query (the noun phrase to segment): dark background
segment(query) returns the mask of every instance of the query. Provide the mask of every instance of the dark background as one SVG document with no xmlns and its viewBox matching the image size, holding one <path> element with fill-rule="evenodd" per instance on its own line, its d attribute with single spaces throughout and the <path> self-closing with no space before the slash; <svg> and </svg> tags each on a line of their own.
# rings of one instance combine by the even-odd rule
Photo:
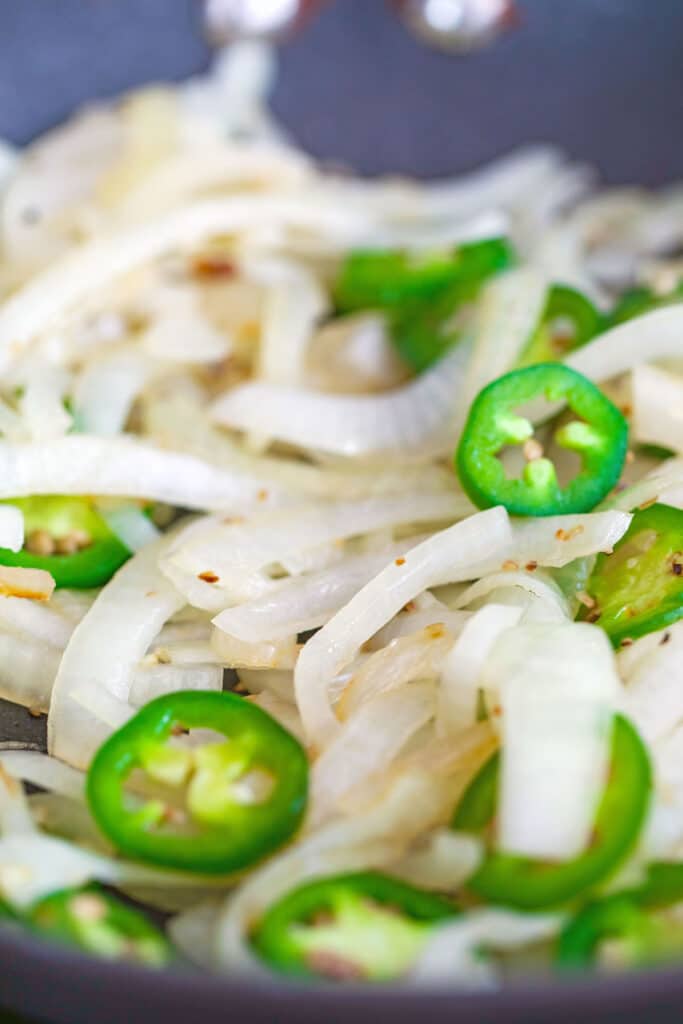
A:
<svg viewBox="0 0 683 1024">
<path fill-rule="evenodd" d="M 432 176 L 470 167 L 523 141 L 551 140 L 562 143 L 574 157 L 596 161 L 609 181 L 660 183 L 683 175 L 683 0 L 520 0 L 525 25 L 482 55 L 461 60 L 434 53 L 419 46 L 388 13 L 384 0 L 335 0 L 301 38 L 286 47 L 275 108 L 305 146 L 318 155 L 348 162 L 366 172 L 394 170 Z M 90 97 L 111 95 L 133 84 L 156 78 L 180 78 L 205 66 L 209 54 L 201 38 L 199 0 L 0 0 L 0 134 L 22 143 L 65 116 L 76 105 Z"/>
</svg>

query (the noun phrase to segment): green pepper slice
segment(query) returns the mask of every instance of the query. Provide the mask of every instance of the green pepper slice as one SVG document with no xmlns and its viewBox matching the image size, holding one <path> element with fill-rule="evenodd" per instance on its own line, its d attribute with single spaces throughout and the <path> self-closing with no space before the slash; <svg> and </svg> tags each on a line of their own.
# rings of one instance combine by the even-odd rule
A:
<svg viewBox="0 0 683 1024">
<path fill-rule="evenodd" d="M 92 501 L 86 498 L 63 496 L 41 496 L 2 502 L 19 508 L 24 517 L 26 539 L 24 548 L 18 552 L 0 548 L 0 564 L 46 570 L 53 576 L 57 587 L 83 589 L 97 587 L 106 583 L 132 554 L 97 512 Z"/>
<path fill-rule="evenodd" d="M 139 963 L 153 967 L 163 967 L 174 959 L 173 949 L 163 934 L 149 922 L 143 914 L 114 898 L 98 886 L 93 885 L 79 889 L 66 889 L 51 894 L 34 905 L 27 914 L 27 924 L 43 936 L 61 943 L 75 946 L 89 953 L 108 959 Z"/>
<path fill-rule="evenodd" d="M 683 953 L 683 928 L 671 919 L 664 920 L 654 912 L 683 901 L 683 862 L 654 862 L 648 865 L 646 878 L 641 884 L 587 904 L 566 924 L 558 940 L 557 961 L 560 967 L 570 969 L 587 968 L 593 965 L 598 957 L 603 941 L 618 940 L 620 957 L 624 965 L 637 966 L 658 963 Z"/>
<path fill-rule="evenodd" d="M 341 981 L 347 980 L 386 981 L 400 977 L 412 966 L 425 944 L 434 925 L 457 915 L 457 909 L 443 899 L 381 874 L 368 872 L 327 877 L 305 884 L 288 893 L 269 909 L 253 931 L 251 941 L 259 956 L 272 967 L 287 974 Z"/>
<path fill-rule="evenodd" d="M 344 313 L 370 309 L 386 309 L 414 300 L 429 301 L 453 285 L 460 285 L 467 281 L 482 281 L 487 277 L 511 265 L 514 259 L 513 251 L 506 239 L 499 238 L 464 244 L 454 249 L 434 251 L 419 254 L 398 250 L 357 250 L 350 253 L 342 265 L 334 290 L 335 302 L 338 311 Z"/>
<path fill-rule="evenodd" d="M 587 586 L 588 592 L 595 602 L 595 607 L 581 609 L 581 616 L 600 625 L 608 635 L 613 645 L 618 648 L 625 640 L 634 639 L 663 628 L 683 617 L 683 511 L 667 505 L 657 504 L 635 512 L 629 528 L 609 555 L 599 554 Z"/>
<path fill-rule="evenodd" d="M 621 296 L 609 317 L 607 326 L 614 327 L 657 309 L 683 301 L 683 282 L 680 283 L 671 291 L 662 295 L 656 293 L 646 286 L 637 287 L 629 290 Z"/>
<path fill-rule="evenodd" d="M 482 390 L 472 404 L 455 459 L 457 472 L 464 490 L 479 509 L 502 505 L 513 515 L 541 516 L 589 511 L 611 490 L 620 476 L 627 450 L 628 426 L 622 414 L 592 382 L 568 367 L 558 363 L 542 363 L 508 373 L 494 381 Z M 553 462 L 539 453 L 537 444 L 528 453 L 528 460 L 520 478 L 508 478 L 498 455 L 505 446 L 523 444 L 531 441 L 534 431 L 531 421 L 516 412 L 524 404 L 542 398 L 552 402 L 564 401 L 577 418 L 556 430 L 554 440 L 560 446 L 576 453 L 581 459 L 581 470 L 564 487 L 560 486 Z"/>
<path fill-rule="evenodd" d="M 566 862 L 555 863 L 504 853 L 490 852 L 467 884 L 467 889 L 482 900 L 524 910 L 534 910 L 560 905 L 581 896 L 611 875 L 630 853 L 638 837 L 648 809 L 651 787 L 651 768 L 646 748 L 632 725 L 623 716 L 615 716 L 609 778 L 597 810 L 591 843 L 586 851 Z M 484 820 L 486 810 L 493 812 L 491 797 L 492 785 L 491 775 L 495 770 L 489 761 L 471 783 L 455 813 L 452 828 L 481 831 L 491 823 Z"/>
<path fill-rule="evenodd" d="M 633 967 L 653 965 L 681 955 L 683 948 L 683 926 L 659 918 L 649 913 L 625 896 L 617 895 L 587 905 L 565 926 L 558 940 L 556 960 L 561 969 L 584 970 L 594 965 L 605 942 L 618 943 L 619 965 Z"/>
<path fill-rule="evenodd" d="M 307 798 L 308 762 L 300 743 L 260 708 L 230 692 L 185 691 L 152 700 L 103 744 L 92 762 L 87 778 L 87 799 L 93 815 L 103 832 L 121 852 L 156 865 L 209 874 L 233 872 L 256 862 L 286 842 L 301 824 Z M 159 798 L 141 799 L 126 791 L 125 782 L 134 770 L 142 771 L 160 792 Z M 190 729 L 210 730 L 224 739 L 192 747 L 181 745 L 173 738 Z"/>
<path fill-rule="evenodd" d="M 601 315 L 590 300 L 579 291 L 564 285 L 553 285 L 549 291 L 547 302 L 538 327 L 527 344 L 519 360 L 520 367 L 563 359 L 570 352 L 584 345 L 599 333 L 603 325 Z"/>
<path fill-rule="evenodd" d="M 485 241 L 465 244 L 453 250 L 417 254 L 400 251 L 358 251 L 351 253 L 343 265 L 335 288 L 336 304 L 340 313 L 368 309 L 381 309 L 388 312 L 392 339 L 401 357 L 415 372 L 421 372 L 439 359 L 459 338 L 459 331 L 453 320 L 457 310 L 474 300 L 485 280 L 514 263 L 514 254 L 506 239 L 491 239 Z"/>
</svg>

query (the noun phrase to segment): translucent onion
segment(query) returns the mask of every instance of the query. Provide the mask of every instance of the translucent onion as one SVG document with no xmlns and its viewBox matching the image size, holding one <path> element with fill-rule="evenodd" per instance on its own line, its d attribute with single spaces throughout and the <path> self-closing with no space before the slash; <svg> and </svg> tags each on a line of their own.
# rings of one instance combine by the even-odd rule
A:
<svg viewBox="0 0 683 1024">
<path fill-rule="evenodd" d="M 632 427 L 633 434 L 639 441 L 663 446 L 683 454 L 683 377 L 646 365 L 640 365 L 634 371 L 632 377 L 633 414 Z"/>
</svg>

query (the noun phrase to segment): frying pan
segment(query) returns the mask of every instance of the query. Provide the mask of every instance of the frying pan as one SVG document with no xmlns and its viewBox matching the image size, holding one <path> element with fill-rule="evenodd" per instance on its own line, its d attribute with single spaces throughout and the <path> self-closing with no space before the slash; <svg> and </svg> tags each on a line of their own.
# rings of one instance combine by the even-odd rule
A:
<svg viewBox="0 0 683 1024">
<path fill-rule="evenodd" d="M 605 182 L 659 184 L 683 177 L 683 4 L 678 0 L 522 0 L 522 26 L 482 54 L 459 59 L 424 50 L 390 17 L 382 0 L 336 0 L 304 34 L 284 48 L 275 111 L 296 138 L 314 155 L 370 174 L 391 171 L 427 177 L 466 170 L 526 141 L 551 141 L 597 166 Z M 393 1024 L 409 1024 L 426 1019 L 432 1024 L 540 1024 L 544 1022 L 680 1022 L 683 1012 L 683 971 L 651 973 L 610 980 L 570 983 L 528 982 L 501 993 L 460 995 L 435 991 L 339 991 L 215 978 L 182 971 L 166 976 L 123 965 L 110 965 L 0 930 L 0 1007 L 56 1024 L 170 1024 L 177 1021 L 217 1024 L 228 1019 L 245 1024 L 370 1024 L 380 1018 Z M 67 115 L 76 105 L 154 79 L 180 79 L 205 67 L 210 56 L 201 36 L 198 0 L 4 0 L 0 5 L 0 136 L 22 144 Z M 44 744 L 45 721 L 31 718 L 25 710 L 0 702 L 0 739 Z"/>
</svg>

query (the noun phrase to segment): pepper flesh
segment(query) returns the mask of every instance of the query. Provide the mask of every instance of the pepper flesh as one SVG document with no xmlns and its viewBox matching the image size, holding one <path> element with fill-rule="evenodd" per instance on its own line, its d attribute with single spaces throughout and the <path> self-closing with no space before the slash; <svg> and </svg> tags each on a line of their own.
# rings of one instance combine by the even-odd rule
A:
<svg viewBox="0 0 683 1024">
<path fill-rule="evenodd" d="M 387 981 L 401 976 L 411 967 L 427 940 L 434 925 L 455 916 L 458 911 L 444 899 L 378 873 L 367 872 L 328 877 L 305 884 L 285 895 L 268 910 L 252 934 L 252 943 L 257 952 L 270 966 L 289 974 L 344 980 Z"/>
<path fill-rule="evenodd" d="M 583 895 L 614 872 L 629 854 L 637 840 L 648 810 L 651 787 L 651 770 L 647 751 L 633 726 L 623 716 L 615 716 L 609 778 L 598 807 L 590 847 L 575 858 L 561 863 L 552 863 L 504 853 L 490 852 L 467 884 L 468 891 L 487 901 L 524 910 L 532 910 L 561 905 Z M 456 812 L 452 827 L 464 830 L 484 831 L 484 814 L 466 813 L 467 808 L 487 806 L 492 810 L 490 796 L 490 761 L 480 773 L 469 786 Z"/>
<path fill-rule="evenodd" d="M 154 864 L 203 873 L 226 873 L 247 867 L 282 845 L 299 828 L 307 800 L 308 762 L 300 743 L 260 708 L 232 693 L 187 691 L 161 697 L 149 703 L 105 742 L 96 755 L 88 772 L 87 795 L 90 808 L 101 829 L 123 853 Z M 135 769 L 144 772 L 161 791 L 163 796 L 134 804 L 124 788 L 128 778 Z M 219 734 L 223 741 L 188 748 L 166 742 L 171 738 L 189 729 L 204 729 Z"/>
<path fill-rule="evenodd" d="M 662 295 L 657 294 L 649 288 L 643 286 L 631 289 L 624 293 L 620 298 L 609 317 L 608 326 L 613 327 L 657 309 L 683 301 L 683 282 L 679 282 L 674 289 Z"/>
<path fill-rule="evenodd" d="M 54 577 L 57 588 L 86 589 L 104 585 L 131 555 L 130 551 L 112 531 L 95 509 L 93 503 L 85 498 L 65 496 L 41 496 L 2 502 L 18 508 L 23 514 L 27 538 L 33 531 L 44 531 L 51 537 L 59 539 L 73 534 L 77 531 L 88 537 L 90 542 L 80 550 L 64 554 L 39 554 L 23 549 L 18 552 L 0 548 L 0 564 L 45 570 Z"/>
<path fill-rule="evenodd" d="M 562 359 L 570 352 L 584 345 L 599 333 L 603 327 L 601 315 L 586 296 L 574 289 L 564 285 L 553 285 L 550 289 L 545 307 L 538 327 L 530 339 L 519 360 L 520 367 Z"/>
<path fill-rule="evenodd" d="M 626 639 L 634 639 L 663 628 L 683 617 L 683 511 L 662 503 L 635 512 L 629 528 L 609 555 L 599 554 L 587 586 L 588 593 L 597 604 L 593 609 L 581 609 L 581 616 L 595 622 L 605 630 L 614 646 L 619 647 Z"/>
<path fill-rule="evenodd" d="M 620 476 L 627 450 L 628 425 L 620 411 L 585 377 L 566 366 L 556 363 L 541 363 L 503 375 L 483 389 L 472 404 L 456 455 L 456 467 L 461 484 L 473 502 L 481 509 L 502 505 L 513 515 L 540 516 L 590 511 L 612 488 Z M 565 402 L 578 418 L 559 428 L 553 437 L 557 444 L 576 453 L 581 459 L 581 470 L 564 487 L 560 486 L 553 463 L 547 458 L 539 457 L 527 462 L 521 478 L 508 478 L 498 455 L 505 446 L 521 444 L 530 440 L 533 434 L 532 422 L 516 412 L 521 407 L 541 397 L 552 403 Z"/>
<path fill-rule="evenodd" d="M 83 889 L 69 889 L 50 894 L 32 907 L 27 916 L 27 924 L 43 936 L 62 943 L 76 946 L 90 953 L 107 959 L 141 963 L 147 966 L 161 967 L 171 962 L 174 957 L 172 948 L 165 936 L 148 921 L 144 915 L 111 896 L 97 886 L 90 886 Z"/>
<path fill-rule="evenodd" d="M 426 253 L 421 255 L 399 251 L 358 251 L 350 254 L 343 266 L 336 287 L 336 304 L 341 313 L 375 308 L 388 313 L 392 340 L 403 360 L 416 372 L 421 372 L 439 359 L 458 340 L 460 332 L 452 321 L 458 310 L 474 300 L 485 280 L 514 263 L 513 251 L 506 239 L 490 239 L 480 242 L 465 244 L 451 251 Z"/>
</svg>

